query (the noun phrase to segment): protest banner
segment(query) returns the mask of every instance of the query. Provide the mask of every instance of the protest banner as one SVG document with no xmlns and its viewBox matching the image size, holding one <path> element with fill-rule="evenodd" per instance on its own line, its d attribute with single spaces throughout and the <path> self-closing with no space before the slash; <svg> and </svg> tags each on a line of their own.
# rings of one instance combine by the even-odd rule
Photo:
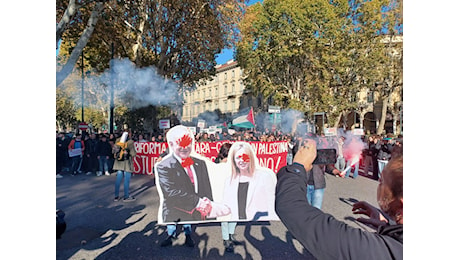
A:
<svg viewBox="0 0 460 260">
<path fill-rule="evenodd" d="M 276 141 L 272 142 L 249 142 L 254 149 L 259 162 L 260 166 L 268 168 L 276 172 L 287 163 L 286 158 L 288 150 L 287 142 L 283 141 Z M 154 175 L 153 168 L 160 155 L 167 150 L 168 144 L 165 142 L 147 142 L 141 143 L 135 142 L 134 144 L 137 154 L 134 159 L 134 174 L 143 174 Z M 213 162 L 217 156 L 220 149 L 223 143 L 233 143 L 236 141 L 219 141 L 217 142 L 195 142 L 195 151 L 196 153 L 208 158 Z"/>
</svg>

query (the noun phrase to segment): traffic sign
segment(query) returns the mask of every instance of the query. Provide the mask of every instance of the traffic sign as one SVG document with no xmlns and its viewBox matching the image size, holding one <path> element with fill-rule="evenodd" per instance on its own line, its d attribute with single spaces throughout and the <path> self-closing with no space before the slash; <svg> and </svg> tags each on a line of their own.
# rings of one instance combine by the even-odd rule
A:
<svg viewBox="0 0 460 260">
<path fill-rule="evenodd" d="M 88 128 L 89 127 L 87 123 L 83 122 L 81 122 L 78 126 L 79 129 L 83 131 L 86 131 Z"/>
<path fill-rule="evenodd" d="M 168 119 L 162 119 L 164 120 L 159 120 L 159 128 L 162 129 L 169 129 L 170 127 L 170 120 Z"/>
</svg>

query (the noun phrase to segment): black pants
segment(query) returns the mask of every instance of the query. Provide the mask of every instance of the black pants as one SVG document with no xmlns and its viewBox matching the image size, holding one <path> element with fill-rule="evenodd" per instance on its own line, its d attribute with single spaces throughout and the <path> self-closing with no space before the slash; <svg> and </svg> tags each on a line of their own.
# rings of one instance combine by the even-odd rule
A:
<svg viewBox="0 0 460 260">
<path fill-rule="evenodd" d="M 379 173 L 378 166 L 377 158 L 376 156 L 372 156 L 372 160 L 373 170 L 372 169 L 373 174 L 373 178 L 374 180 L 378 180 L 379 178 L 378 171 Z"/>
<path fill-rule="evenodd" d="M 84 162 L 84 171 L 91 172 L 95 172 L 99 170 L 99 163 L 95 154 L 89 154 L 89 156 L 87 155 L 85 155 Z"/>
</svg>

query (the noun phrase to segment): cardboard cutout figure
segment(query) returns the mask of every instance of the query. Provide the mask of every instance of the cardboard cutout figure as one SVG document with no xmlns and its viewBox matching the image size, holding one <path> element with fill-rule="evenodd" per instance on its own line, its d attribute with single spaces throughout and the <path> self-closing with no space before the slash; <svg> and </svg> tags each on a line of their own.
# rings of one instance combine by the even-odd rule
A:
<svg viewBox="0 0 460 260">
<path fill-rule="evenodd" d="M 228 160 L 231 170 L 231 175 L 226 178 L 224 186 L 223 203 L 231 208 L 231 213 L 230 220 L 235 221 L 277 220 L 279 219 L 275 211 L 275 192 L 277 180 L 275 173 L 268 168 L 260 167 L 255 153 L 251 145 L 246 142 L 235 142 L 229 150 Z"/>
<path fill-rule="evenodd" d="M 194 136 L 185 126 L 179 125 L 170 129 L 166 135 L 170 153 L 159 162 L 155 164 L 155 176 L 157 181 L 160 200 L 158 215 L 158 224 L 187 223 L 193 223 L 223 221 L 279 220 L 274 210 L 274 199 L 276 183 L 276 175 L 272 170 L 258 166 L 258 161 L 252 146 L 245 142 L 236 142 L 234 153 L 230 152 L 228 163 L 216 164 L 209 159 L 194 152 Z M 244 164 L 252 165 L 247 172 Z M 240 152 L 240 144 L 244 145 L 244 152 Z M 246 187 L 239 188 L 240 183 L 247 183 L 240 185 Z M 237 157 L 231 159 L 230 156 Z"/>
</svg>

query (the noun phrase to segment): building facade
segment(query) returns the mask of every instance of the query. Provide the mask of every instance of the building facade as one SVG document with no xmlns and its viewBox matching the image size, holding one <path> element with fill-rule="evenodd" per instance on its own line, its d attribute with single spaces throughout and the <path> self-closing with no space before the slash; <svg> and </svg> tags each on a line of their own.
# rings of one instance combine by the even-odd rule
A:
<svg viewBox="0 0 460 260">
<path fill-rule="evenodd" d="M 239 111 L 244 108 L 253 107 L 256 114 L 262 112 L 268 113 L 268 106 L 272 103 L 270 99 L 265 99 L 260 95 L 256 97 L 251 91 L 245 88 L 243 81 L 243 71 L 238 65 L 236 61 L 231 60 L 226 63 L 216 67 L 216 75 L 209 80 L 204 80 L 199 82 L 194 90 L 188 90 L 183 93 L 183 98 L 184 102 L 182 108 L 181 121 L 186 122 L 191 122 L 206 111 L 214 112 L 218 110 L 229 119 Z M 376 133 L 382 113 L 383 102 L 378 92 L 363 88 L 356 96 L 358 107 L 355 111 L 350 112 L 339 122 L 339 127 L 343 127 L 347 130 L 358 128 L 363 128 L 366 133 L 371 134 Z M 390 96 L 387 108 L 386 120 L 384 129 L 385 133 L 402 134 L 402 111 L 403 107 L 402 102 L 402 87 L 398 87 Z M 318 128 L 322 128 L 323 117 L 318 119 L 316 116 L 310 120 L 315 122 Z M 396 42 L 402 43 L 402 36 L 396 39 Z M 325 127 L 333 127 L 329 124 L 326 116 L 326 123 Z"/>
<path fill-rule="evenodd" d="M 193 91 L 185 91 L 183 95 L 184 103 L 182 110 L 182 121 L 191 121 L 201 113 L 208 111 L 214 111 L 218 109 L 221 113 L 230 115 L 239 111 L 241 98 L 244 93 L 243 74 L 241 69 L 238 65 L 236 61 L 231 60 L 226 63 L 216 67 L 216 75 L 210 80 L 204 80 L 199 82 Z"/>
</svg>

